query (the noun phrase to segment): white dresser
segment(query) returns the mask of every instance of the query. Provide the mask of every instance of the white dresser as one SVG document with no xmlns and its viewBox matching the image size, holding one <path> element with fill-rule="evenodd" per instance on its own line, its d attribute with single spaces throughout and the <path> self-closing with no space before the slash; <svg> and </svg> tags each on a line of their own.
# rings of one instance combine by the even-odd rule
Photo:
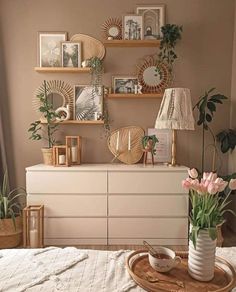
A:
<svg viewBox="0 0 236 292">
<path fill-rule="evenodd" d="M 144 238 L 153 244 L 170 245 L 186 245 L 188 241 L 188 196 L 182 189 L 181 182 L 187 175 L 187 167 L 171 167 L 158 165 L 145 167 L 139 164 L 129 166 L 122 164 L 85 164 L 80 166 L 70 167 L 57 167 L 38 165 L 26 168 L 27 204 L 45 204 L 45 244 L 50 245 L 103 244 L 142 244 Z"/>
</svg>

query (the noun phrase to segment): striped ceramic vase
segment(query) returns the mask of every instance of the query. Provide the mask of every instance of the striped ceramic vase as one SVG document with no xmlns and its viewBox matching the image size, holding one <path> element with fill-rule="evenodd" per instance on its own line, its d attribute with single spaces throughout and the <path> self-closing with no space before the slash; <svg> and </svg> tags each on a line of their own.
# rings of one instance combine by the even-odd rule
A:
<svg viewBox="0 0 236 292">
<path fill-rule="evenodd" d="M 212 280 L 214 276 L 215 262 L 215 260 L 216 240 L 212 240 L 209 235 L 207 230 L 200 230 L 197 239 L 196 246 L 196 250 L 191 240 L 189 242 L 189 250 L 188 267 L 188 271 L 191 277 L 199 281 L 208 281 Z"/>
</svg>

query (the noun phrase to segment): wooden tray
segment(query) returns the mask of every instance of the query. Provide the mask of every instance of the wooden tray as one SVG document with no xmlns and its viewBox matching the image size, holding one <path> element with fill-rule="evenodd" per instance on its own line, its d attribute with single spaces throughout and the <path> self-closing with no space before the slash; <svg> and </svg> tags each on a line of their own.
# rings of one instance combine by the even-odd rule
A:
<svg viewBox="0 0 236 292">
<path fill-rule="evenodd" d="M 207 292 L 211 291 L 218 292 L 228 292 L 235 287 L 236 283 L 236 274 L 234 269 L 228 262 L 221 258 L 217 257 L 216 258 L 215 277 L 209 282 L 202 282 L 195 280 L 188 274 L 187 266 L 188 252 L 176 252 L 176 254 L 182 258 L 182 262 L 178 266 L 167 273 L 159 273 L 152 268 L 149 263 L 148 258 L 148 252 L 145 250 L 137 250 L 129 255 L 126 261 L 126 266 L 130 275 L 137 284 L 145 290 L 151 292 L 159 292 L 163 291 L 176 292 Z M 147 280 L 147 274 L 151 277 L 148 279 L 155 279 L 157 278 L 161 280 L 172 281 L 180 281 L 184 283 L 184 288 L 180 287 L 176 284 L 170 283 L 163 281 L 152 283 Z"/>
</svg>

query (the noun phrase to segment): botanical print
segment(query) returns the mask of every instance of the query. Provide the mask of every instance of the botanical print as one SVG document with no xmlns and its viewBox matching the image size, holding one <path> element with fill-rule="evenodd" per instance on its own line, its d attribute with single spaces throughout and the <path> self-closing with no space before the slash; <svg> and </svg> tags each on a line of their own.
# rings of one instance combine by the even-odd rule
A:
<svg viewBox="0 0 236 292">
<path fill-rule="evenodd" d="M 80 43 L 64 42 L 62 44 L 62 67 L 81 67 L 81 45 Z"/>
<path fill-rule="evenodd" d="M 74 91 L 75 97 L 75 119 L 78 120 L 97 120 L 102 119 L 103 113 L 103 87 L 101 86 L 93 87 L 95 86 L 83 85 L 75 85 Z"/>
<path fill-rule="evenodd" d="M 142 39 L 143 31 L 143 24 L 142 26 L 143 17 L 139 15 L 125 15 L 123 19 L 124 39 L 129 40 L 140 40 Z"/>
<path fill-rule="evenodd" d="M 66 40 L 66 33 L 39 33 L 39 53 L 40 67 L 60 67 L 61 65 L 61 42 Z"/>
<path fill-rule="evenodd" d="M 138 81 L 136 77 L 113 77 L 113 87 L 114 93 L 133 93 L 134 95 L 135 91 L 135 85 L 139 84 L 138 83 Z"/>
<path fill-rule="evenodd" d="M 137 14 L 142 15 L 143 17 L 144 35 L 144 39 L 160 39 L 161 37 L 161 27 L 164 26 L 165 22 L 165 9 L 164 5 L 151 6 L 145 5 L 137 7 Z"/>
</svg>

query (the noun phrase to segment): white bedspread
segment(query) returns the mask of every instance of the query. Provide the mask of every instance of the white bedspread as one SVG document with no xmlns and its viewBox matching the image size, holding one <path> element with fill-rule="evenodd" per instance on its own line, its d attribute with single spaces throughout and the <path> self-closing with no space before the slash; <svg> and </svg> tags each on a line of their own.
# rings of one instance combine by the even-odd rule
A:
<svg viewBox="0 0 236 292">
<path fill-rule="evenodd" d="M 108 251 L 86 250 L 81 250 L 71 247 L 63 249 L 53 247 L 49 248 L 36 250 L 24 249 L 0 250 L 0 292 L 18 292 L 22 291 L 33 292 L 110 292 L 143 292 L 144 290 L 139 287 L 133 282 L 125 268 L 125 260 L 130 251 L 118 251 L 114 252 Z M 226 259 L 236 268 L 236 247 L 231 248 L 218 248 L 216 254 Z"/>
</svg>

